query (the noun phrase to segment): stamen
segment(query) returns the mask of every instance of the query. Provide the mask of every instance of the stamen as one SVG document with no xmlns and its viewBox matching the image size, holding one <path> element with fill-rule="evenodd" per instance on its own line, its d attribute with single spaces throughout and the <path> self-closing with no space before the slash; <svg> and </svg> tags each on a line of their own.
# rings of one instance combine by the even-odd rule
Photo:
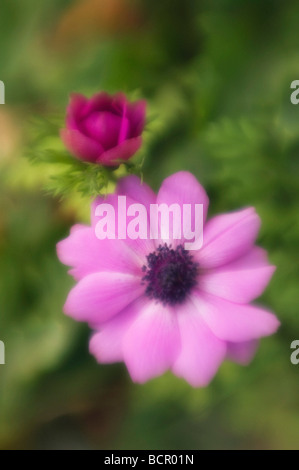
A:
<svg viewBox="0 0 299 470">
<path fill-rule="evenodd" d="M 175 250 L 166 244 L 159 246 L 155 252 L 150 253 L 147 257 L 147 265 L 144 265 L 142 269 L 145 274 L 142 280 L 146 287 L 145 293 L 149 298 L 158 300 L 164 305 L 175 305 L 183 302 L 192 289 L 197 283 L 197 279 L 199 271 L 199 264 L 195 262 L 190 252 L 184 249 L 183 245 L 179 245 Z"/>
</svg>

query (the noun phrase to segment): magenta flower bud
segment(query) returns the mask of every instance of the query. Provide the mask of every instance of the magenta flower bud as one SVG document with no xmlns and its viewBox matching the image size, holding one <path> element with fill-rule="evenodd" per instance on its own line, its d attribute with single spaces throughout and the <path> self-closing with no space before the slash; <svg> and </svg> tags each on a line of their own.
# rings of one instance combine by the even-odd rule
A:
<svg viewBox="0 0 299 470">
<path fill-rule="evenodd" d="M 121 161 L 125 161 L 132 157 L 139 149 L 142 143 L 142 139 L 141 135 L 145 124 L 145 113 L 146 103 L 144 100 L 131 103 L 128 101 L 125 95 L 121 93 L 111 96 L 104 92 L 95 95 L 89 99 L 80 94 L 72 94 L 70 100 L 67 110 L 66 123 L 66 127 L 61 130 L 61 137 L 63 142 L 66 147 L 73 155 L 82 160 L 87 162 L 98 163 L 107 166 L 115 166 Z"/>
</svg>

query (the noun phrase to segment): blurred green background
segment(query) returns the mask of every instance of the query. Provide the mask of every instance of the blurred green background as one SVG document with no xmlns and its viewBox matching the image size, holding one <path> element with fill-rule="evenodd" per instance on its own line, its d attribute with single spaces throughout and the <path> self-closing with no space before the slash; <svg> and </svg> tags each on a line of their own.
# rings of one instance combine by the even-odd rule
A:
<svg viewBox="0 0 299 470">
<path fill-rule="evenodd" d="M 80 0 L 1 0 L 0 31 L 0 78 L 6 84 L 6 104 L 0 106 L 0 337 L 6 346 L 6 365 L 0 366 L 0 448 L 5 449 L 220 449 L 299 449 L 299 367 L 290 363 L 290 343 L 299 336 L 299 108 L 290 103 L 290 83 L 299 77 L 299 5 L 297 0 Z M 157 189 L 165 176 L 182 169 L 192 171 L 205 186 L 211 199 L 210 215 L 254 204 L 263 221 L 258 243 L 268 250 L 277 270 L 261 301 L 277 313 L 283 325 L 277 334 L 262 341 L 257 355 L 250 366 L 244 367 L 226 362 L 208 389 L 194 389 L 169 373 L 142 386 L 132 384 L 123 364 L 99 366 L 88 353 L 89 328 L 63 316 L 62 306 L 73 281 L 67 274 L 67 268 L 57 261 L 55 244 L 68 234 L 70 226 L 88 216 L 88 200 L 71 197 L 61 201 L 44 193 L 43 186 L 48 177 L 42 167 L 31 166 L 25 157 L 29 122 L 35 117 L 63 113 L 71 90 L 90 95 L 100 90 L 130 92 L 148 99 L 150 112 L 155 117 L 145 135 L 147 156 L 143 169 L 145 180 Z"/>
</svg>

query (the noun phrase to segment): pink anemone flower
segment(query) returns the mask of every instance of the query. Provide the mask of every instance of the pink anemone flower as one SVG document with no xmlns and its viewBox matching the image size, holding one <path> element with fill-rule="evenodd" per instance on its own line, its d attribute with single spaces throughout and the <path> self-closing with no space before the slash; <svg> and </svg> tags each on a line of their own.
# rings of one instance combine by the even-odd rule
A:
<svg viewBox="0 0 299 470">
<path fill-rule="evenodd" d="M 70 273 L 78 282 L 69 294 L 64 307 L 64 312 L 76 320 L 88 323 L 94 331 L 90 341 L 90 351 L 100 363 L 124 362 L 133 381 L 142 383 L 169 370 L 195 387 L 206 386 L 213 378 L 223 360 L 229 359 L 245 365 L 250 361 L 255 352 L 259 338 L 273 334 L 279 326 L 276 316 L 260 306 L 249 304 L 262 293 L 276 268 L 269 264 L 264 250 L 254 245 L 260 226 L 260 220 L 253 207 L 216 216 L 205 222 L 208 206 L 208 198 L 205 191 L 193 175 L 187 172 L 179 172 L 165 179 L 157 195 L 135 176 L 128 176 L 119 181 L 116 192 L 105 199 L 99 197 L 92 203 L 91 226 L 76 225 L 66 239 L 58 243 L 57 250 L 60 261 L 71 267 Z M 141 203 L 148 210 L 152 204 L 178 204 L 181 208 L 185 204 L 201 204 L 203 208 L 203 244 L 199 249 L 189 250 L 184 249 L 185 238 L 163 237 L 163 226 L 159 239 L 146 238 L 100 239 L 96 236 L 97 217 L 95 208 L 104 202 L 112 205 L 118 218 L 118 199 L 119 195 L 126 196 L 126 205 Z"/>
</svg>

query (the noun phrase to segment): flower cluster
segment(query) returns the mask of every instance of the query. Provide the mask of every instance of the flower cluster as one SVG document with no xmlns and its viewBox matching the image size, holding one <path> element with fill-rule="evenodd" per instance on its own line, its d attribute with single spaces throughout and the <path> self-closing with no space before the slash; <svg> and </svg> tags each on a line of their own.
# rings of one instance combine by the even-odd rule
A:
<svg viewBox="0 0 299 470">
<path fill-rule="evenodd" d="M 64 307 L 65 313 L 78 321 L 87 322 L 94 331 L 90 344 L 90 351 L 101 364 L 124 361 L 133 380 L 142 383 L 169 370 L 195 387 L 208 385 L 225 358 L 247 365 L 252 358 L 261 337 L 274 333 L 280 324 L 271 312 L 250 303 L 265 290 L 275 268 L 268 262 L 266 252 L 255 245 L 261 221 L 253 208 L 216 216 L 206 221 L 209 201 L 206 192 L 193 175 L 187 172 L 179 172 L 165 179 L 157 195 L 137 177 L 132 175 L 119 180 L 115 192 L 104 199 L 99 195 L 91 205 L 91 226 L 78 225 L 72 228 L 70 236 L 58 243 L 57 250 L 60 261 L 71 267 L 70 273 L 78 282 L 69 294 Z M 139 135 L 143 126 L 143 103 L 127 108 L 123 96 L 111 101 L 106 95 L 100 95 L 89 102 L 77 95 L 73 98 L 68 117 L 68 130 L 62 134 L 66 144 L 78 157 L 112 164 L 118 151 L 127 158 L 140 144 Z M 161 221 L 159 238 L 96 238 L 97 206 L 110 203 L 118 216 L 117 196 L 126 196 L 126 204 L 143 204 L 148 210 L 152 204 L 182 207 L 187 204 L 203 206 L 203 245 L 198 249 L 187 251 L 184 247 L 185 237 L 163 236 L 165 231 Z"/>
<path fill-rule="evenodd" d="M 157 194 L 136 176 L 132 175 L 119 180 L 115 192 L 105 198 L 98 196 L 91 204 L 91 226 L 77 225 L 72 228 L 69 236 L 57 244 L 58 256 L 61 262 L 71 267 L 70 273 L 77 282 L 69 294 L 63 311 L 77 321 L 87 322 L 94 331 L 90 344 L 90 351 L 100 363 L 125 362 L 133 381 L 142 383 L 169 370 L 195 387 L 208 385 L 224 359 L 229 359 L 246 365 L 254 355 L 259 339 L 275 332 L 280 324 L 274 314 L 252 303 L 265 289 L 275 269 L 268 261 L 266 252 L 255 245 L 260 225 L 260 219 L 252 207 L 206 219 L 209 201 L 204 189 L 191 173 L 180 172 L 166 178 Z M 77 158 L 105 165 L 113 165 L 121 159 L 128 159 L 141 145 L 141 134 L 144 126 L 145 102 L 130 104 L 122 94 L 112 97 L 102 93 L 89 100 L 80 95 L 73 95 L 68 109 L 67 124 L 61 135 L 66 146 Z M 203 245 L 197 249 L 185 250 L 184 229 L 177 237 L 166 234 L 161 219 L 158 238 L 97 238 L 96 233 L 98 218 L 96 208 L 102 204 L 111 204 L 118 217 L 118 196 L 126 196 L 126 204 L 143 204 L 146 209 L 155 204 L 182 208 L 186 204 L 203 206 Z M 191 225 L 195 224 L 193 213 Z"/>
</svg>

